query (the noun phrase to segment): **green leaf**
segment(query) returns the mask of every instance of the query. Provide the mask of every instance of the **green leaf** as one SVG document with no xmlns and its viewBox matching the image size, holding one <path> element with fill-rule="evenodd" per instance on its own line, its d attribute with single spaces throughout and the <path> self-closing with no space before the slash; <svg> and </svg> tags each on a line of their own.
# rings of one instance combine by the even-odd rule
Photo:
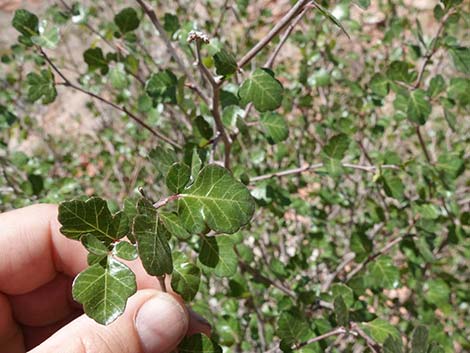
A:
<svg viewBox="0 0 470 353">
<path fill-rule="evenodd" d="M 431 104 L 427 101 L 426 94 L 422 89 L 416 89 L 410 93 L 408 101 L 407 112 L 407 116 L 410 121 L 416 123 L 420 125 L 424 125 L 426 123 L 427 119 L 431 112 L 432 108 Z"/>
<path fill-rule="evenodd" d="M 238 93 L 241 99 L 245 103 L 252 102 L 255 108 L 260 112 L 271 111 L 279 108 L 282 102 L 283 94 L 283 88 L 280 82 L 276 80 L 272 72 L 266 69 L 256 69 L 247 80 L 244 81 L 239 90 Z"/>
<path fill-rule="evenodd" d="M 438 344 L 434 342 L 433 342 L 430 347 L 428 353 L 445 353 L 445 351 L 443 347 Z"/>
<path fill-rule="evenodd" d="M 400 276 L 398 268 L 393 265 L 392 259 L 388 256 L 380 256 L 368 265 L 369 277 L 370 282 L 373 287 L 378 288 L 383 288 L 388 289 L 397 288 L 400 280 Z"/>
<path fill-rule="evenodd" d="M 182 240 L 188 239 L 191 235 L 184 227 L 176 214 L 167 212 L 159 212 L 160 221 L 161 221 L 168 232 L 172 235 Z"/>
<path fill-rule="evenodd" d="M 163 22 L 163 26 L 166 31 L 172 35 L 180 28 L 179 20 L 177 16 L 173 14 L 167 13 L 165 13 L 164 16 Z"/>
<path fill-rule="evenodd" d="M 116 244 L 113 250 L 113 255 L 114 255 L 122 259 L 132 261 L 130 260 L 135 260 L 137 257 L 137 251 L 136 247 L 132 244 L 126 241 L 120 241 L 120 242 Z"/>
<path fill-rule="evenodd" d="M 341 160 L 344 158 L 345 154 L 349 147 L 350 141 L 349 137 L 345 134 L 339 134 L 329 139 L 328 143 L 323 147 L 323 151 L 325 155 L 332 159 Z"/>
<path fill-rule="evenodd" d="M 313 2 L 315 6 L 319 11 L 320 13 L 337 26 L 341 29 L 346 36 L 347 36 L 349 40 L 351 38 L 339 20 L 327 9 L 322 6 L 316 2 Z"/>
<path fill-rule="evenodd" d="M 127 221 L 127 237 L 134 245 L 136 241 L 134 235 L 130 230 L 134 217 L 137 215 L 137 204 L 136 206 L 137 201 L 134 199 L 128 198 L 124 200 L 123 213 L 124 214 Z"/>
<path fill-rule="evenodd" d="M 308 322 L 304 319 L 302 314 L 295 309 L 290 310 L 282 312 L 277 323 L 277 329 L 276 334 L 289 346 L 307 339 L 311 332 Z"/>
<path fill-rule="evenodd" d="M 207 225 L 209 228 L 218 232 L 229 233 L 233 233 L 249 222 L 254 212 L 255 206 L 254 201 L 245 185 L 239 182 L 224 168 L 216 165 L 207 165 L 199 173 L 194 183 L 180 195 L 178 202 L 178 212 L 184 225 L 189 232 L 193 233 L 199 233 L 203 231 Z"/>
<path fill-rule="evenodd" d="M 149 152 L 149 157 L 156 167 L 157 170 L 164 176 L 166 176 L 171 165 L 177 161 L 177 156 L 174 150 L 168 149 L 159 146 Z"/>
<path fill-rule="evenodd" d="M 427 302 L 433 304 L 438 307 L 449 304 L 450 289 L 448 284 L 444 280 L 440 279 L 436 279 L 434 280 L 430 280 L 425 283 L 424 288 L 424 297 Z"/>
<path fill-rule="evenodd" d="M 152 75 L 146 82 L 145 89 L 148 95 L 156 102 L 170 103 L 174 104 L 177 102 L 176 95 L 177 88 L 178 82 L 177 77 L 170 70 L 166 69 L 166 70 L 160 72 Z"/>
<path fill-rule="evenodd" d="M 127 300 L 132 295 L 136 292 L 136 281 L 134 273 L 125 265 L 109 256 L 104 267 L 99 264 L 95 264 L 82 272 L 74 279 L 72 294 L 74 299 L 83 305 L 85 313 L 100 324 L 108 325 L 112 322 L 124 312 Z"/>
<path fill-rule="evenodd" d="M 129 83 L 125 70 L 124 66 L 122 63 L 118 63 L 117 65 L 111 68 L 108 75 L 109 75 L 109 79 L 112 86 L 117 89 L 123 89 L 127 87 L 128 87 Z"/>
<path fill-rule="evenodd" d="M 450 85 L 447 91 L 448 97 L 453 100 L 457 101 L 458 105 L 466 106 L 470 104 L 470 95 L 468 95 L 470 84 L 470 79 L 461 77 L 455 77 L 450 80 Z"/>
<path fill-rule="evenodd" d="M 161 276 L 165 274 L 171 274 L 173 269 L 173 265 L 171 252 L 167 237 L 166 231 L 161 224 L 159 220 L 159 215 L 157 211 L 149 201 L 145 199 L 141 199 L 138 203 L 138 214 L 134 219 L 133 228 L 133 232 L 136 237 L 138 246 L 138 253 L 144 267 L 148 274 L 155 276 Z"/>
<path fill-rule="evenodd" d="M 60 37 L 59 28 L 53 25 L 49 25 L 42 31 L 40 31 L 40 35 L 38 36 L 32 36 L 31 39 L 33 43 L 44 48 L 52 49 L 56 48 L 56 47 L 60 40 Z"/>
<path fill-rule="evenodd" d="M 54 80 L 54 76 L 50 70 L 41 70 L 40 74 L 34 73 L 32 72 L 27 75 L 26 80 L 28 87 L 27 96 L 29 101 L 34 102 L 42 98 L 42 104 L 48 104 L 54 101 L 57 95 L 57 93 Z"/>
<path fill-rule="evenodd" d="M 360 324 L 365 331 L 376 341 L 383 344 L 389 336 L 391 336 L 397 339 L 401 339 L 400 335 L 397 329 L 391 324 L 389 322 L 379 318 L 372 321 L 363 323 Z"/>
<path fill-rule="evenodd" d="M 357 4 L 364 10 L 366 10 L 370 5 L 371 1 L 369 0 L 357 0 Z"/>
<path fill-rule="evenodd" d="M 86 234 L 80 238 L 80 240 L 83 245 L 90 253 L 101 256 L 106 255 L 110 252 L 109 251 L 106 245 L 101 241 L 91 234 Z"/>
<path fill-rule="evenodd" d="M 186 336 L 183 340 L 178 347 L 178 352 L 181 353 L 222 353 L 222 348 L 205 335 L 199 333 L 190 336 Z"/>
<path fill-rule="evenodd" d="M 138 28 L 140 21 L 137 13 L 132 7 L 127 7 L 119 12 L 119 13 L 115 15 L 114 20 L 119 29 L 122 33 L 126 33 L 134 30 Z"/>
<path fill-rule="evenodd" d="M 5 128 L 5 129 L 13 125 L 18 119 L 18 117 L 5 106 L 1 104 L 0 105 L 0 131 Z"/>
<path fill-rule="evenodd" d="M 384 97 L 388 94 L 389 90 L 389 82 L 387 78 L 382 74 L 375 74 L 372 78 L 369 84 L 371 91 L 376 95 L 380 97 Z"/>
<path fill-rule="evenodd" d="M 287 124 L 284 118 L 280 114 L 272 112 L 267 112 L 262 115 L 260 120 L 261 124 L 265 131 L 270 144 L 275 144 L 283 141 L 287 139 L 289 132 Z"/>
<path fill-rule="evenodd" d="M 98 69 L 100 70 L 102 74 L 106 74 L 108 71 L 108 63 L 103 54 L 103 52 L 101 48 L 97 47 L 93 48 L 90 48 L 86 50 L 83 54 L 84 61 L 86 62 L 90 71 L 94 71 L 94 70 Z"/>
<path fill-rule="evenodd" d="M 213 270 L 215 275 L 219 277 L 230 277 L 235 273 L 238 265 L 238 258 L 234 250 L 234 240 L 229 236 L 207 236 L 201 235 L 200 240 L 199 263 L 205 268 L 209 270 Z"/>
<path fill-rule="evenodd" d="M 453 60 L 454 65 L 457 70 L 465 74 L 470 74 L 470 47 L 451 47 L 450 49 L 449 47 L 449 52 Z"/>
<path fill-rule="evenodd" d="M 35 35 L 39 34 L 39 22 L 38 17 L 34 14 L 24 9 L 20 9 L 16 11 L 12 21 L 12 26 L 24 36 L 28 38 Z"/>
<path fill-rule="evenodd" d="M 237 125 L 237 121 L 238 119 L 243 117 L 244 113 L 244 110 L 242 109 L 237 105 L 229 105 L 223 109 L 222 118 L 222 120 L 225 126 L 231 128 L 235 128 Z"/>
<path fill-rule="evenodd" d="M 435 97 L 445 90 L 445 82 L 442 76 L 440 75 L 435 75 L 431 80 L 428 88 L 427 93 L 429 97 Z"/>
<path fill-rule="evenodd" d="M 222 48 L 213 56 L 217 74 L 225 76 L 235 73 L 238 67 L 236 59 L 233 54 L 223 48 Z"/>
<path fill-rule="evenodd" d="M 414 331 L 411 342 L 411 353 L 426 353 L 428 350 L 428 337 L 429 333 L 426 327 L 422 326 L 417 326 Z"/>
<path fill-rule="evenodd" d="M 410 83 L 416 78 L 416 72 L 412 71 L 409 63 L 402 61 L 393 61 L 389 66 L 387 70 L 387 75 L 390 80 L 399 81 Z"/>
<path fill-rule="evenodd" d="M 365 260 L 372 252 L 372 242 L 367 236 L 364 232 L 356 231 L 352 235 L 350 242 L 350 247 L 352 251 L 356 254 L 355 261 L 361 262 Z"/>
<path fill-rule="evenodd" d="M 334 298 L 341 296 L 344 302 L 347 306 L 348 307 L 352 307 L 352 306 L 354 302 L 354 297 L 353 290 L 346 285 L 339 283 L 335 283 L 331 286 L 331 290 Z"/>
<path fill-rule="evenodd" d="M 183 163 L 179 162 L 173 164 L 169 169 L 166 178 L 166 184 L 169 190 L 174 193 L 180 193 L 188 183 L 190 181 L 191 171 L 190 167 Z"/>
<path fill-rule="evenodd" d="M 194 121 L 194 124 L 197 130 L 197 131 L 204 139 L 209 140 L 212 138 L 213 134 L 213 129 L 210 124 L 206 121 L 204 117 L 200 115 L 198 115 Z"/>
<path fill-rule="evenodd" d="M 349 323 L 349 314 L 348 309 L 341 295 L 338 295 L 334 300 L 334 312 L 337 324 L 340 326 L 348 327 Z"/>
<path fill-rule="evenodd" d="M 389 335 L 385 341 L 383 347 L 383 353 L 403 353 L 403 345 L 400 339 L 396 337 Z"/>
<path fill-rule="evenodd" d="M 382 181 L 385 193 L 388 195 L 386 196 L 392 197 L 400 201 L 404 200 L 404 193 L 405 187 L 403 183 L 399 177 L 391 174 L 384 174 L 381 178 L 380 180 Z"/>
<path fill-rule="evenodd" d="M 114 241 L 121 238 L 126 235 L 122 233 L 120 225 L 124 213 L 120 212 L 113 216 L 110 212 L 106 203 L 103 199 L 94 196 L 86 201 L 76 200 L 62 202 L 59 206 L 59 212 L 58 219 L 62 226 L 59 231 L 67 237 L 73 239 L 77 239 L 86 234 L 90 234 L 94 236 L 100 241 L 105 244 L 109 244 Z"/>
<path fill-rule="evenodd" d="M 199 289 L 201 273 L 199 268 L 195 265 L 189 261 L 185 255 L 181 253 L 174 253 L 174 268 L 173 273 L 171 279 L 171 285 L 173 289 L 176 293 L 180 294 L 184 301 L 190 301 L 194 298 L 197 293 Z"/>
</svg>

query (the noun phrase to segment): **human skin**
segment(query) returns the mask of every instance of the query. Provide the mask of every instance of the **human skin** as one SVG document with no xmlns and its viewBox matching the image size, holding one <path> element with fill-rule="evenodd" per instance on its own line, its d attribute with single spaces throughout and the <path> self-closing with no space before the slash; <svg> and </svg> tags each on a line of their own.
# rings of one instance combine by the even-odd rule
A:
<svg viewBox="0 0 470 353">
<path fill-rule="evenodd" d="M 184 336 L 200 332 L 210 335 L 210 326 L 200 317 L 187 309 L 180 297 L 174 293 L 162 293 L 157 278 L 147 275 L 139 261 L 125 262 L 136 274 L 138 292 L 129 299 L 124 314 L 108 326 L 101 325 L 84 315 L 81 306 L 72 300 L 71 285 L 74 277 L 87 267 L 86 257 L 87 253 L 80 242 L 68 239 L 60 233 L 56 205 L 39 204 L 0 214 L 0 353 L 51 353 L 55 352 L 82 353 L 169 353 L 175 348 Z"/>
</svg>

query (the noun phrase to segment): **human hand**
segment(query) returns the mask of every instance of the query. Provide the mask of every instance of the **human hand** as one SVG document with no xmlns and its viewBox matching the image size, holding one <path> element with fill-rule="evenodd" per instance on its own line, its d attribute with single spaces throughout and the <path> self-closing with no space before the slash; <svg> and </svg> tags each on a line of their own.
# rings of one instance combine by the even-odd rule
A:
<svg viewBox="0 0 470 353">
<path fill-rule="evenodd" d="M 211 328 L 196 315 L 186 308 L 180 297 L 173 293 L 164 293 L 159 290 L 158 280 L 146 274 L 139 261 L 126 263 L 136 273 L 138 292 L 129 299 L 124 314 L 108 326 L 103 326 L 84 315 L 81 306 L 74 302 L 71 295 L 71 285 L 74 277 L 87 266 L 86 251 L 79 242 L 68 239 L 59 233 L 60 225 L 57 220 L 57 206 L 40 204 L 0 214 L 0 353 L 54 353 L 170 353 L 185 335 L 198 332 L 209 333 Z"/>
</svg>

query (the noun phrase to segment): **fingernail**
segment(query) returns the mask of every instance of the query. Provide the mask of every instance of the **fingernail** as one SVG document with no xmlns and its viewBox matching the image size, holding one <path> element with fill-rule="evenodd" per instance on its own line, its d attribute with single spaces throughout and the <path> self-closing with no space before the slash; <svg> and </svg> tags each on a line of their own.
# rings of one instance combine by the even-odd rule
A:
<svg viewBox="0 0 470 353">
<path fill-rule="evenodd" d="M 182 306 L 173 298 L 168 294 L 160 293 L 150 299 L 142 305 L 137 314 L 135 322 L 137 331 L 141 342 L 141 345 L 145 353 L 163 353 L 168 352 L 174 349 L 185 335 L 188 327 L 188 317 Z"/>
</svg>

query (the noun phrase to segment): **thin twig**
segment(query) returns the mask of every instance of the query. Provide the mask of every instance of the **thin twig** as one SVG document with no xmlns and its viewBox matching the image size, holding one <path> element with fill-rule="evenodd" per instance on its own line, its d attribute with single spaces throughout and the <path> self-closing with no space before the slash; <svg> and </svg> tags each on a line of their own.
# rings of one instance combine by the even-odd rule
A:
<svg viewBox="0 0 470 353">
<path fill-rule="evenodd" d="M 283 46 L 286 42 L 288 38 L 297 24 L 298 24 L 305 14 L 309 9 L 308 7 L 305 7 L 295 19 L 288 27 L 281 37 L 280 41 L 273 52 L 270 56 L 264 66 L 271 69 L 273 66 L 276 58 L 280 52 Z"/>
<path fill-rule="evenodd" d="M 140 125 L 146 129 L 150 132 L 156 137 L 168 143 L 174 147 L 178 149 L 182 149 L 182 146 L 168 137 L 157 131 L 151 127 L 141 119 L 131 112 L 129 111 L 127 107 L 123 106 L 122 107 L 92 92 L 88 91 L 77 85 L 71 82 L 57 67 L 43 50 L 42 48 L 38 47 L 41 54 L 55 72 L 61 77 L 64 82 L 62 84 L 65 86 L 70 87 L 81 92 L 106 104 L 124 113 Z"/>
<path fill-rule="evenodd" d="M 401 242 L 405 237 L 409 236 L 409 233 L 414 225 L 415 225 L 416 221 L 414 218 L 413 220 L 403 235 L 398 236 L 389 242 L 383 247 L 378 251 L 372 254 L 368 257 L 350 272 L 348 274 L 346 278 L 345 282 L 348 282 L 368 264 L 373 261 L 378 257 L 385 254 L 397 244 Z"/>
<path fill-rule="evenodd" d="M 304 342 L 299 343 L 294 345 L 291 349 L 293 350 L 297 350 L 303 347 L 308 345 L 322 340 L 333 336 L 340 335 L 348 333 L 348 331 L 343 327 L 338 327 L 333 330 L 328 332 L 324 334 L 310 339 Z"/>
<path fill-rule="evenodd" d="M 219 30 L 222 24 L 225 14 L 230 7 L 228 4 L 229 0 L 225 0 L 223 5 L 221 9 L 221 13 L 216 25 L 212 34 L 214 37 L 217 36 Z"/>
<path fill-rule="evenodd" d="M 136 0 L 144 12 L 149 18 L 157 31 L 164 42 L 166 46 L 168 51 L 177 64 L 181 71 L 185 73 L 185 75 L 191 80 L 189 81 L 194 81 L 192 75 L 184 64 L 182 60 L 176 51 L 167 35 L 165 30 L 158 19 L 155 12 L 149 4 L 142 0 Z"/>
<path fill-rule="evenodd" d="M 269 284 L 278 289 L 290 297 L 295 300 L 297 300 L 297 295 L 290 289 L 286 287 L 281 283 L 275 280 L 269 278 L 260 273 L 261 272 L 257 269 L 252 267 L 246 263 L 242 261 L 239 261 L 239 265 L 243 272 L 244 271 L 250 273 L 255 279 L 265 283 Z"/>
<path fill-rule="evenodd" d="M 305 172 L 322 168 L 325 165 L 322 163 L 315 163 L 317 164 L 312 164 L 302 167 L 287 170 L 279 172 L 270 173 L 250 178 L 250 182 L 256 182 L 268 179 L 281 177 L 291 175 L 297 174 Z M 347 163 L 342 163 L 342 167 L 353 169 L 360 170 L 373 173 L 378 169 L 387 169 L 400 170 L 400 167 L 395 165 L 368 166 L 362 165 L 358 165 Z"/>
<path fill-rule="evenodd" d="M 431 47 L 427 51 L 424 56 L 424 60 L 421 66 L 415 83 L 412 87 L 412 89 L 416 89 L 420 86 L 422 79 L 424 75 L 424 72 L 427 66 L 430 62 L 433 55 L 434 55 L 438 48 L 437 46 L 438 40 L 444 28 L 447 21 L 451 15 L 455 13 L 455 9 L 452 9 L 443 16 L 441 20 L 437 31 L 431 43 L 432 43 Z"/>
<path fill-rule="evenodd" d="M 266 36 L 262 39 L 240 59 L 237 64 L 239 68 L 241 68 L 251 61 L 272 39 L 276 36 L 303 10 L 304 6 L 310 2 L 310 0 L 299 0 L 282 18 L 269 32 Z"/>
<path fill-rule="evenodd" d="M 425 143 L 423 137 L 421 133 L 420 126 L 418 125 L 417 124 L 415 129 L 418 137 L 421 148 L 423 151 L 425 155 L 427 162 L 432 165 L 433 163 Z"/>
<path fill-rule="evenodd" d="M 220 88 L 222 81 L 217 80 L 209 71 L 202 62 L 201 54 L 200 51 L 202 43 L 201 39 L 195 39 L 196 45 L 196 63 L 201 72 L 203 76 L 207 81 L 210 85 L 212 89 L 212 99 L 211 110 L 217 130 L 220 135 L 224 144 L 224 167 L 230 170 L 230 164 L 231 150 L 232 140 L 228 135 L 225 129 L 220 112 Z"/>
<path fill-rule="evenodd" d="M 378 353 L 380 352 L 380 348 L 378 344 L 368 335 L 363 331 L 357 323 L 353 322 L 351 324 L 351 329 L 364 339 L 366 343 L 370 349 L 373 353 Z"/>
</svg>

